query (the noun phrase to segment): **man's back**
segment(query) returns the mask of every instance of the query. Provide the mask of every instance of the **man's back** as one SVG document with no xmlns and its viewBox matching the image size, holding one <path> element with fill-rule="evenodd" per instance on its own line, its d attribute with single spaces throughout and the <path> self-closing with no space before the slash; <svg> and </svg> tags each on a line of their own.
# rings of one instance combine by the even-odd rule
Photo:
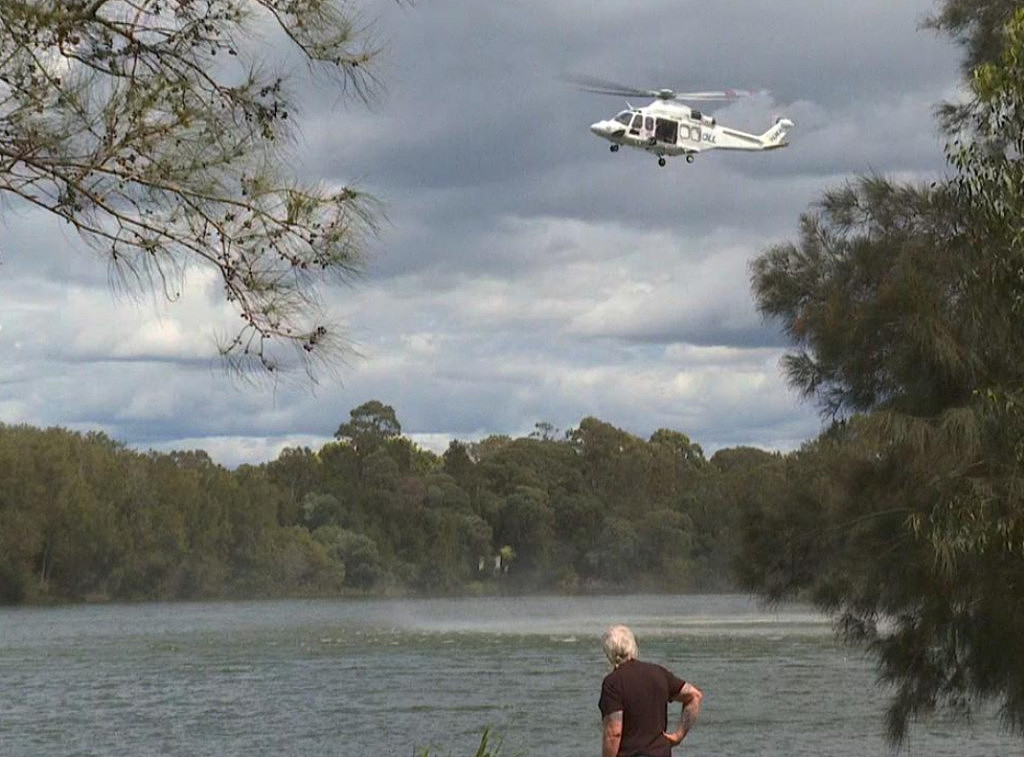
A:
<svg viewBox="0 0 1024 757">
<path fill-rule="evenodd" d="M 599 705 L 603 718 L 616 711 L 622 711 L 622 738 L 618 753 L 622 757 L 631 757 L 635 755 L 647 755 L 651 757 L 669 757 L 672 747 L 663 735 L 667 725 L 667 705 L 679 692 L 685 682 L 660 665 L 632 659 L 619 665 L 604 678 Z"/>
</svg>

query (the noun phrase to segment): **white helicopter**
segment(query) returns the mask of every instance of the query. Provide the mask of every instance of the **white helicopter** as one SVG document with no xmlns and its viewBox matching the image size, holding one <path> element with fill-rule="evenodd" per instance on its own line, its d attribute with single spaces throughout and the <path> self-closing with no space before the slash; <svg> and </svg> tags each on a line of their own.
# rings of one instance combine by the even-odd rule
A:
<svg viewBox="0 0 1024 757">
<path fill-rule="evenodd" d="M 683 101 L 712 101 L 733 100 L 758 94 L 764 91 L 734 89 L 717 91 L 678 93 L 670 89 L 647 90 L 630 87 L 590 77 L 569 77 L 571 81 L 586 91 L 609 95 L 654 97 L 654 101 L 645 106 L 637 107 L 630 105 L 613 118 L 596 122 L 589 127 L 594 134 L 611 142 L 610 151 L 617 152 L 622 145 L 657 154 L 659 166 L 666 166 L 666 157 L 683 155 L 688 163 L 692 163 L 697 153 L 715 149 L 753 151 L 774 150 L 788 146 L 787 136 L 794 123 L 786 118 L 779 118 L 764 134 L 756 135 L 718 124 L 715 118 L 685 105 Z"/>
</svg>

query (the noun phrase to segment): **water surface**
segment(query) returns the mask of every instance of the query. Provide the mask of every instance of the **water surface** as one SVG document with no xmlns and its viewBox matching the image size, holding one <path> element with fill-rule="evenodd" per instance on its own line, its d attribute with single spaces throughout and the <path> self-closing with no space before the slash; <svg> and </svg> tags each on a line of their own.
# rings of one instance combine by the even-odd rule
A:
<svg viewBox="0 0 1024 757">
<path fill-rule="evenodd" d="M 485 726 L 505 735 L 505 756 L 520 751 L 528 757 L 571 757 L 600 754 L 599 687 L 606 670 L 599 635 L 610 623 L 625 622 L 637 633 L 642 658 L 660 662 L 706 691 L 705 711 L 690 738 L 675 754 L 863 757 L 891 753 L 882 738 L 884 701 L 869 660 L 833 641 L 829 622 L 808 608 L 792 605 L 770 613 L 742 597 L 637 597 L 258 602 L 238 603 L 112 605 L 0 610 L 0 755 L 15 757 L 52 757 L 56 755 L 216 756 L 289 755 L 412 755 L 417 748 L 434 746 L 457 757 L 471 757 Z M 969 721 L 947 718 L 917 724 L 903 755 L 966 757 L 1024 755 L 1023 743 L 1000 733 L 991 717 Z"/>
</svg>

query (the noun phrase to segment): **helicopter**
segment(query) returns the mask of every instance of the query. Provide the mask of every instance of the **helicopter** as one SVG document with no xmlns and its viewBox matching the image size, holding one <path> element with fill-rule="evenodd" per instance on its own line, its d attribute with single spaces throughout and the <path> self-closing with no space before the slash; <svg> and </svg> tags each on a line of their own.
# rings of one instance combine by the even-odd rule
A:
<svg viewBox="0 0 1024 757">
<path fill-rule="evenodd" d="M 617 152 L 622 145 L 657 154 L 659 166 L 665 167 L 667 157 L 683 155 L 687 163 L 693 163 L 696 154 L 714 149 L 752 151 L 774 150 L 788 146 L 787 136 L 794 124 L 789 118 L 778 118 L 768 130 L 761 134 L 753 134 L 719 124 L 714 117 L 688 106 L 684 102 L 709 101 L 727 101 L 762 94 L 767 91 L 733 89 L 697 92 L 677 92 L 671 89 L 640 89 L 593 78 L 567 77 L 585 91 L 601 94 L 629 97 L 654 97 L 653 101 L 641 108 L 630 105 L 612 118 L 595 122 L 589 127 L 592 133 L 611 142 L 610 151 Z"/>
</svg>

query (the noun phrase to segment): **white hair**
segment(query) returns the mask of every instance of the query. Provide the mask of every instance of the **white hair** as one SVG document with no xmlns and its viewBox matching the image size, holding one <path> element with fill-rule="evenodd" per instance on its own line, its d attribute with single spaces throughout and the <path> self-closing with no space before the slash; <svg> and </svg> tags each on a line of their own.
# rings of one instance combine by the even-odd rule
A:
<svg viewBox="0 0 1024 757">
<path fill-rule="evenodd" d="M 603 635 L 603 646 L 605 654 L 612 665 L 617 666 L 631 659 L 635 659 L 638 655 L 637 643 L 633 633 L 626 625 L 613 625 Z"/>
</svg>

